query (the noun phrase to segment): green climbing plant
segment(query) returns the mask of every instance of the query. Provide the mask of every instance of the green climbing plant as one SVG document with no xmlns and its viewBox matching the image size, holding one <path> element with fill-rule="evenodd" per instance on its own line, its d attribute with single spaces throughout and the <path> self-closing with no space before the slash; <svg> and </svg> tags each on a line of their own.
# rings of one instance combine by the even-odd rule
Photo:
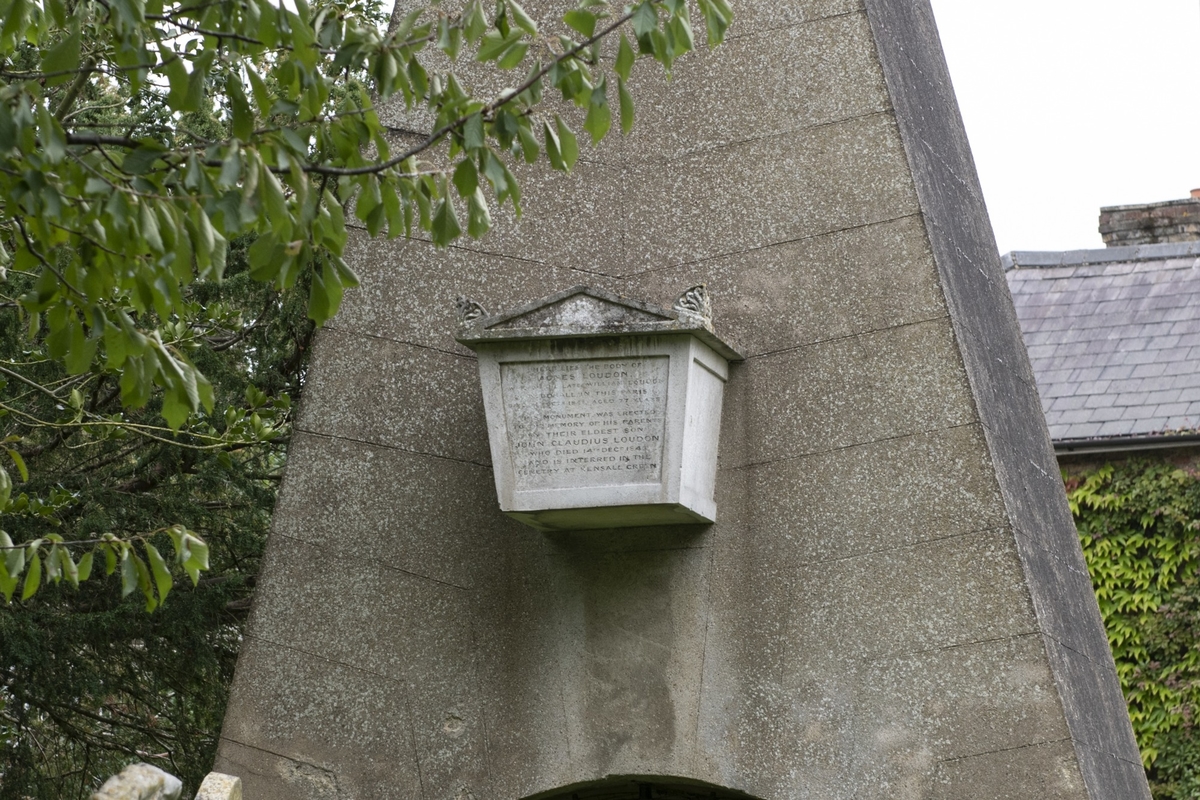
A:
<svg viewBox="0 0 1200 800">
<path fill-rule="evenodd" d="M 1200 799 L 1200 762 L 1195 727 L 1200 705 L 1200 650 L 1196 646 L 1200 625 L 1200 474 L 1159 460 L 1137 459 L 1115 464 L 1106 464 L 1066 478 L 1068 497 L 1107 632 L 1138 744 L 1157 799 Z"/>
</svg>

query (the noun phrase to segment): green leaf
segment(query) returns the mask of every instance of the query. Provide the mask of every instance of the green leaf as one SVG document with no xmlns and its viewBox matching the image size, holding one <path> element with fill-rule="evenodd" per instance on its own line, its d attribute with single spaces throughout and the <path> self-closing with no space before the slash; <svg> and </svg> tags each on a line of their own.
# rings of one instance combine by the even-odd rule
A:
<svg viewBox="0 0 1200 800">
<path fill-rule="evenodd" d="M 635 60 L 635 55 L 623 31 L 620 36 L 620 40 L 617 58 L 614 66 L 614 70 L 623 82 L 628 80 Z"/>
<path fill-rule="evenodd" d="M 687 4 L 683 3 L 678 11 L 673 14 L 668 24 L 668 29 L 672 43 L 672 56 L 679 56 L 694 49 L 694 38 L 687 10 Z"/>
<path fill-rule="evenodd" d="M 699 0 L 700 9 L 705 19 L 708 45 L 714 47 L 723 41 L 727 30 L 732 20 L 732 10 L 726 0 Z"/>
<path fill-rule="evenodd" d="M 7 451 L 14 464 L 17 468 L 23 482 L 29 482 L 29 471 L 22 455 L 15 449 L 9 448 Z M 0 510 L 3 509 L 4 503 L 0 501 Z"/>
<path fill-rule="evenodd" d="M 611 125 L 611 111 L 607 102 L 605 78 L 602 78 L 592 91 L 584 126 L 591 136 L 593 145 L 599 143 L 607 133 Z"/>
<path fill-rule="evenodd" d="M 476 59 L 483 62 L 497 60 L 520 41 L 522 34 L 520 30 L 511 32 L 506 37 L 497 30 L 493 29 L 487 32 L 482 38 L 482 42 Z"/>
<path fill-rule="evenodd" d="M 57 119 L 52 116 L 47 106 L 41 106 L 38 113 L 39 138 L 43 153 L 50 164 L 60 164 L 66 154 L 66 143 L 65 132 Z"/>
<path fill-rule="evenodd" d="M 531 128 L 526 120 L 522 119 L 518 129 L 518 135 L 519 141 L 524 158 L 527 163 L 533 163 L 537 158 L 540 151 L 540 146 Z"/>
<path fill-rule="evenodd" d="M 77 320 L 73 320 L 69 329 L 69 345 L 63 361 L 69 375 L 76 375 L 81 374 L 90 368 L 100 339 L 93 337 L 87 337 L 83 327 Z"/>
<path fill-rule="evenodd" d="M 86 581 L 89 577 L 93 566 L 94 556 L 94 551 L 89 551 L 83 555 L 78 563 L 77 568 L 77 580 L 80 582 Z"/>
<path fill-rule="evenodd" d="M 342 286 L 327 264 L 313 270 L 309 296 L 308 315 L 317 325 L 321 325 L 335 314 L 342 297 Z"/>
<path fill-rule="evenodd" d="M 246 96 L 241 82 L 235 74 L 230 74 L 227 80 L 227 90 L 231 108 L 231 126 L 234 137 L 244 142 L 248 142 L 252 139 L 254 131 L 255 116 Z"/>
<path fill-rule="evenodd" d="M 423 102 L 427 97 L 429 90 L 429 86 L 428 75 L 425 69 L 415 55 L 408 61 L 407 71 L 415 102 Z"/>
<path fill-rule="evenodd" d="M 273 231 L 268 231 L 258 236 L 247 252 L 251 275 L 254 279 L 263 282 L 272 282 L 282 264 L 284 256 L 283 246 L 278 237 Z"/>
<path fill-rule="evenodd" d="M 557 133 L 548 123 L 544 123 L 544 136 L 546 153 L 553 169 L 561 171 L 570 171 L 563 159 L 561 151 L 561 143 Z"/>
<path fill-rule="evenodd" d="M 463 128 L 463 146 L 465 150 L 472 151 L 477 150 L 483 147 L 485 143 L 483 126 L 483 122 L 481 114 L 474 114 L 466 119 Z"/>
<path fill-rule="evenodd" d="M 73 588 L 77 589 L 80 581 L 78 566 L 75 563 L 66 547 L 59 547 L 57 550 L 57 557 L 61 571 Z"/>
<path fill-rule="evenodd" d="M 583 9 L 575 9 L 566 13 L 563 18 L 565 23 L 573 29 L 581 34 L 584 39 L 589 39 L 594 35 L 597 19 L 596 15 Z"/>
<path fill-rule="evenodd" d="M 54 47 L 45 53 L 42 58 L 42 71 L 46 73 L 66 73 L 54 75 L 45 79 L 47 86 L 57 85 L 73 79 L 73 72 L 79 69 L 81 62 L 81 35 L 79 23 L 75 21 L 72 25 L 69 34 Z"/>
<path fill-rule="evenodd" d="M 141 590 L 146 599 L 145 610 L 152 613 L 159 604 L 155 596 L 154 587 L 148 567 L 139 556 L 131 552 L 130 557 L 134 567 L 137 585 Z"/>
<path fill-rule="evenodd" d="M 153 577 L 157 589 L 160 604 L 165 602 L 173 583 L 169 568 L 158 550 L 147 541 L 144 546 L 148 556 Z"/>
<path fill-rule="evenodd" d="M 448 17 L 442 17 L 439 22 L 438 47 L 452 60 L 456 59 L 460 51 L 462 38 L 462 28 L 452 23 Z M 391 54 L 384 53 L 390 58 Z"/>
<path fill-rule="evenodd" d="M 266 218 L 276 223 L 286 220 L 290 220 L 287 203 L 283 188 L 277 177 L 264 165 L 260 174 L 259 184 L 260 198 Z"/>
<path fill-rule="evenodd" d="M 56 24 L 61 27 L 67 27 L 69 17 L 66 3 L 61 0 L 47 0 L 46 6 L 51 13 L 51 17 Z"/>
<path fill-rule="evenodd" d="M 527 53 L 528 49 L 528 45 L 523 42 L 519 42 L 508 49 L 497 61 L 497 66 L 504 70 L 512 69 L 520 65 Z"/>
<path fill-rule="evenodd" d="M 452 180 L 461 197 L 470 197 L 479 186 L 478 173 L 473 160 L 468 158 L 460 162 L 453 174 Z"/>
<path fill-rule="evenodd" d="M 5 567 L 8 575 L 16 579 L 26 567 L 26 554 L 25 547 L 15 547 L 13 542 L 7 533 L 0 529 L 0 544 L 6 548 L 2 554 Z"/>
<path fill-rule="evenodd" d="M 30 10 L 30 3 L 25 0 L 14 0 L 7 8 L 7 13 L 4 17 L 3 27 L 0 31 L 0 41 L 6 46 L 11 46 L 16 36 L 26 29 L 27 23 L 27 17 Z"/>
<path fill-rule="evenodd" d="M 579 151 L 577 140 L 574 134 L 560 116 L 556 114 L 556 126 L 560 147 L 562 161 L 568 171 L 573 168 L 578 159 Z"/>
<path fill-rule="evenodd" d="M 138 229 L 140 237 L 152 252 L 161 254 L 165 251 L 156 213 L 150 200 L 144 199 L 138 203 Z"/>
<path fill-rule="evenodd" d="M 487 20 L 483 10 L 483 3 L 479 0 L 473 0 L 464 12 L 463 27 L 464 35 L 474 45 L 488 28 Z"/>
<path fill-rule="evenodd" d="M 134 556 L 130 551 L 129 547 L 126 546 L 121 549 L 120 559 L 122 590 L 122 596 L 125 597 L 132 593 L 138 586 L 138 574 L 136 566 L 134 563 Z"/>
<path fill-rule="evenodd" d="M 164 389 L 161 414 L 173 431 L 177 431 L 187 420 L 193 409 L 186 390 L 181 382 Z"/>
<path fill-rule="evenodd" d="M 184 554 L 185 550 L 185 535 L 188 533 L 182 525 L 176 524 L 169 527 L 166 531 L 172 542 L 176 557 L 176 561 L 181 564 L 187 558 Z M 250 403 L 251 394 L 251 390 L 258 394 L 258 390 L 252 386 L 247 386 L 247 399 Z M 252 403 L 252 405 L 261 405 L 261 403 L 257 404 Z"/>
<path fill-rule="evenodd" d="M 167 102 L 171 109 L 182 112 L 193 111 L 197 108 L 190 107 L 191 99 L 189 74 L 181 57 L 168 55 L 163 68 L 166 74 L 169 88 Z"/>
<path fill-rule="evenodd" d="M 29 600 L 37 591 L 40 586 L 42 577 L 42 566 L 41 557 L 35 552 L 29 560 L 29 568 L 27 572 L 21 597 L 22 601 Z"/>
<path fill-rule="evenodd" d="M 207 544 L 197 537 L 189 533 L 184 538 L 187 548 L 188 555 L 183 565 L 194 585 L 198 582 L 200 571 L 209 569 L 209 562 L 208 558 L 209 552 Z"/>
<path fill-rule="evenodd" d="M 8 573 L 4 559 L 0 559 L 0 594 L 4 595 L 6 604 L 11 602 L 12 597 L 19 583 L 19 578 Z"/>
<path fill-rule="evenodd" d="M 512 198 L 514 207 L 519 209 L 520 192 L 515 178 L 507 168 L 502 160 L 491 152 L 486 152 L 484 158 L 484 173 L 490 182 L 498 203 L 503 204 L 506 199 Z"/>
<path fill-rule="evenodd" d="M 271 92 L 262 78 L 251 65 L 245 65 L 246 70 L 250 80 L 252 91 L 259 116 L 265 116 L 275 104 L 274 96 Z"/>
<path fill-rule="evenodd" d="M 62 549 L 57 543 L 50 547 L 45 559 L 45 577 L 56 584 L 60 581 L 62 575 L 59 555 Z"/>
<path fill-rule="evenodd" d="M 618 88 L 620 111 L 620 122 L 622 134 L 627 134 L 631 131 L 634 121 L 634 106 L 632 97 L 626 87 L 624 81 L 618 78 Z"/>
<path fill-rule="evenodd" d="M 491 227 L 490 212 L 482 188 L 477 186 L 469 201 L 469 209 L 468 232 L 471 237 L 477 239 L 483 236 Z"/>
<path fill-rule="evenodd" d="M 0 465 L 0 511 L 7 507 L 12 491 L 12 483 L 11 478 L 6 470 Z"/>
<path fill-rule="evenodd" d="M 511 15 L 516 25 L 531 36 L 536 36 L 538 29 L 536 24 L 529 16 L 523 8 L 514 0 L 506 0 L 506 4 Z"/>
<path fill-rule="evenodd" d="M 143 144 L 126 154 L 122 162 L 122 171 L 132 175 L 139 175 L 150 171 L 154 165 L 161 157 L 164 151 L 161 145 Z"/>
<path fill-rule="evenodd" d="M 631 20 L 635 34 L 639 40 L 657 29 L 658 25 L 657 7 L 649 0 L 643 0 L 635 8 Z"/>
<path fill-rule="evenodd" d="M 447 193 L 438 205 L 434 214 L 430 231 L 434 242 L 439 246 L 447 246 L 461 235 L 462 230 L 451 198 Z"/>
</svg>

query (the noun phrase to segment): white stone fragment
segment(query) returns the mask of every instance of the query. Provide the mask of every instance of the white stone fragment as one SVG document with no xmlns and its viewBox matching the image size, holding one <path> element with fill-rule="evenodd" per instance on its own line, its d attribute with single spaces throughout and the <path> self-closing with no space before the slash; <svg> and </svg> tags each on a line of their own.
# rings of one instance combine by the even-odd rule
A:
<svg viewBox="0 0 1200 800">
<path fill-rule="evenodd" d="M 237 777 L 215 772 L 210 772 L 203 781 L 196 796 L 195 800 L 242 800 L 243 796 L 241 779 Z"/>
<path fill-rule="evenodd" d="M 174 776 L 154 766 L 142 763 L 136 763 L 128 766 L 118 774 L 109 778 L 97 792 L 93 793 L 91 800 L 178 800 L 182 791 L 182 782 Z"/>
</svg>

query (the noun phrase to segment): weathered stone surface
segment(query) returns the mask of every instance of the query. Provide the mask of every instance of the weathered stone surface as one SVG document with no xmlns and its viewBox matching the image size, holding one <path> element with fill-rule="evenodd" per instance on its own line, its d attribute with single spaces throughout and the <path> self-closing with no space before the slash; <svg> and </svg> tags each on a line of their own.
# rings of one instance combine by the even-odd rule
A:
<svg viewBox="0 0 1200 800">
<path fill-rule="evenodd" d="M 1025 542 L 1030 541 L 1052 555 L 1061 573 L 1078 574 L 1083 561 L 1063 494 L 1031 370 L 995 246 L 946 66 L 936 42 L 936 26 L 928 3 L 872 2 L 866 4 L 902 136 L 956 337 L 1024 569 L 1034 608 L 1044 626 L 1065 615 L 1083 621 L 1073 635 L 1086 641 L 1078 651 L 1090 654 L 1089 682 L 1074 680 L 1062 663 L 1051 659 L 1051 668 L 1064 694 L 1075 699 L 1063 706 L 1087 796 L 1094 798 L 1149 797 L 1145 779 L 1106 781 L 1104 774 L 1129 775 L 1119 754 L 1135 750 L 1131 726 L 1110 698 L 1120 694 L 1114 667 L 1102 636 L 1094 597 L 1084 581 L 1044 581 Z M 1092 725 L 1081 710 L 1084 705 L 1099 709 L 1109 723 L 1104 745 L 1088 755 L 1087 734 Z M 1066 614 L 1053 614 L 1052 607 L 1067 609 Z"/>
<path fill-rule="evenodd" d="M 637 69 L 632 87 L 636 99 L 635 128 L 621 146 L 626 162 L 675 158 L 707 149 L 821 124 L 837 122 L 886 110 L 889 103 L 865 13 L 859 12 L 802 21 L 790 26 L 755 29 L 737 15 L 737 25 L 727 43 L 705 59 L 683 59 L 676 64 L 669 79 L 657 70 Z M 739 98 L 737 105 L 711 103 L 713 93 L 730 94 L 736 92 Z M 663 123 L 683 116 L 693 121 L 688 128 Z"/>
<path fill-rule="evenodd" d="M 311 466 L 304 470 L 292 470 L 284 484 L 273 528 L 276 533 L 334 551 L 369 558 L 416 576 L 469 589 L 480 569 L 478 561 L 486 562 L 498 553 L 507 531 L 521 529 L 521 525 L 501 515 L 495 505 L 495 490 L 491 470 L 479 464 L 420 454 L 333 437 L 298 434 L 290 449 L 292 461 Z M 429 531 L 441 531 L 441 537 L 430 536 Z"/>
<path fill-rule="evenodd" d="M 939 290 L 924 228 L 917 214 L 897 220 L 847 229 L 825 236 L 805 238 L 706 261 L 701 269 L 710 293 L 721 331 L 749 357 L 944 317 L 947 312 Z M 685 264 L 638 274 L 628 284 L 638 296 L 666 297 L 697 274 L 697 264 Z M 889 266 L 880 269 L 881 253 Z"/>
<path fill-rule="evenodd" d="M 306 651 L 251 636 L 244 641 L 238 664 L 244 663 L 232 689 L 235 699 L 221 736 L 238 747 L 223 747 L 214 769 L 243 778 L 245 796 L 270 800 L 322 800 L 346 797 L 420 797 L 420 770 L 406 684 L 323 657 L 321 639 L 305 641 Z M 370 627 L 358 630 L 365 644 L 370 638 Z M 335 598 L 327 595 L 322 602 L 331 603 Z"/>
<path fill-rule="evenodd" d="M 753 358 L 734 369 L 736 377 L 728 386 L 727 403 L 745 418 L 743 430 L 722 439 L 723 463 L 728 466 L 771 462 L 886 439 L 968 424 L 976 420 L 968 400 L 969 390 L 948 321 L 943 319 L 833 340 Z"/>
<path fill-rule="evenodd" d="M 328 330 L 314 346 L 305 400 L 296 427 L 339 438 L 489 466 L 490 457 L 474 360 L 460 356 L 381 339 L 370 351 L 348 345 L 360 340 L 336 330 Z M 410 412 L 415 408 L 428 409 L 420 418 Z"/>
<path fill-rule="evenodd" d="M 1018 748 L 947 761 L 938 764 L 932 790 L 928 795 L 932 800 L 957 800 L 964 797 L 981 800 L 1024 800 L 1030 796 L 1050 800 L 1103 795 L 1096 793 L 1089 794 L 1079 771 L 1078 756 L 1069 738 L 1058 742 L 1033 744 Z M 1141 793 L 1135 784 L 1129 783 L 1124 786 L 1106 782 L 1098 784 L 1113 797 L 1137 797 Z M 1143 793 L 1145 781 L 1144 773 L 1141 779 Z"/>
<path fill-rule="evenodd" d="M 457 245 L 462 249 L 529 260 L 555 267 L 575 269 L 585 273 L 607 274 L 625 260 L 624 245 L 629 219 L 627 208 L 611 204 L 610 199 L 628 181 L 621 168 L 587 160 L 582 157 L 570 174 L 554 172 L 540 165 L 513 164 L 512 169 L 522 188 L 522 215 L 518 220 L 509 204 L 492 212 L 495 226 L 483 241 L 463 240 Z"/>
<path fill-rule="evenodd" d="M 487 299 L 492 310 L 516 306 L 542 293 L 546 285 L 565 286 L 580 282 L 581 273 L 521 258 L 487 254 L 452 246 L 441 252 L 441 269 L 434 271 L 422 270 L 421 265 L 427 254 L 428 244 L 417 240 L 368 240 L 364 234 L 353 232 L 348 248 L 362 285 L 351 294 L 352 299 L 326 327 L 469 356 L 471 351 L 454 341 L 457 328 L 456 296 Z M 442 299 L 413 314 L 409 306 L 413 295 Z"/>
<path fill-rule="evenodd" d="M 1027 798 L 1126 800 L 1149 797 L 1050 447 L 927 4 L 921 0 L 746 0 L 726 49 L 680 64 L 676 86 L 644 78 L 646 131 L 597 155 L 573 176 L 527 173 L 525 219 L 517 226 L 501 211 L 495 236 L 443 252 L 421 243 L 355 243 L 351 256 L 366 281 L 320 338 L 245 651 L 239 666 L 216 769 L 242 777 L 255 800 L 397 797 L 444 800 L 588 797 L 609 775 L 697 781 L 764 800 Z M 453 298 L 466 294 L 494 311 L 581 283 L 663 304 L 689 284 L 709 285 L 722 334 L 744 347 L 748 361 L 731 367 L 721 424 L 716 524 L 542 534 L 511 521 L 497 507 L 474 359 L 454 341 Z"/>
<path fill-rule="evenodd" d="M 630 167 L 629 199 L 623 204 L 631 222 L 626 231 L 623 263 L 598 270 L 616 277 L 678 264 L 689 263 L 910 215 L 918 211 L 894 120 L 885 112 L 760 138 L 685 156 L 662 165 L 642 164 Z M 668 224 L 643 224 L 669 211 Z M 874 177 L 867 184 L 859 177 L 868 172 Z"/>
<path fill-rule="evenodd" d="M 975 423 L 745 467 L 747 487 L 744 502 L 756 518 L 775 518 L 768 540 L 776 550 L 773 563 L 797 567 L 1003 526 L 1004 512 L 997 487 L 987 472 L 988 465 L 982 449 L 982 429 Z M 977 454 L 973 460 L 963 456 L 974 448 Z M 905 474 L 903 482 L 892 477 Z"/>
<path fill-rule="evenodd" d="M 220 773 L 212 772 L 207 775 L 202 782 L 197 792 L 195 800 L 243 800 L 242 785 L 240 778 Z"/>
</svg>

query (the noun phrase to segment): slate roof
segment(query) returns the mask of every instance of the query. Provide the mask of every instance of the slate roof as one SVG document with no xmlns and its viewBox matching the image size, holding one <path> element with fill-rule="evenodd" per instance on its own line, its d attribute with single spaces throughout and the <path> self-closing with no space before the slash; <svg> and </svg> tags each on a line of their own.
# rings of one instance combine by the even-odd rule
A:
<svg viewBox="0 0 1200 800">
<path fill-rule="evenodd" d="M 1037 383 L 1051 436 L 1058 445 L 1086 440 L 1117 440 L 1200 432 L 1200 241 L 1065 252 L 1012 252 L 1002 259 Z"/>
</svg>

